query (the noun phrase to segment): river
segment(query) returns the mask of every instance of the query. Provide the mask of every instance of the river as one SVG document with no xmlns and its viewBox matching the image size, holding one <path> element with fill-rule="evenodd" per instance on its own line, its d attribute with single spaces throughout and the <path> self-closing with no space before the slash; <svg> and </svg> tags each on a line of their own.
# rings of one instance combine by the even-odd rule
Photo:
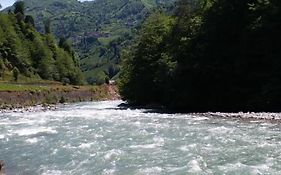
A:
<svg viewBox="0 0 281 175">
<path fill-rule="evenodd" d="M 112 174 L 121 175 L 129 175 L 186 174 L 277 174 L 281 174 L 281 123 L 250 119 L 246 120 L 235 118 L 227 118 L 211 117 L 193 114 L 162 114 L 140 109 L 133 110 L 119 108 L 120 101 L 107 101 L 105 102 L 93 102 L 79 103 L 59 106 L 56 110 L 18 113 L 10 112 L 0 114 L 0 159 L 5 161 L 7 175 L 17 174 L 70 175 Z"/>
</svg>

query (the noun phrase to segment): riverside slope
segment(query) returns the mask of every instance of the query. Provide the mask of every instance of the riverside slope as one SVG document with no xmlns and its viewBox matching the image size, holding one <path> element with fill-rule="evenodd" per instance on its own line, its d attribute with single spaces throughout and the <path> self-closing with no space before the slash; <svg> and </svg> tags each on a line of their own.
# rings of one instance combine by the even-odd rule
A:
<svg viewBox="0 0 281 175">
<path fill-rule="evenodd" d="M 41 85 L 43 86 L 35 85 L 22 85 L 7 85 L 6 89 L 0 89 L 0 109 L 15 108 L 19 108 L 27 106 L 40 105 L 49 104 L 53 104 L 69 102 L 93 101 L 110 100 L 116 100 L 120 98 L 117 87 L 114 85 L 89 86 L 69 86 L 55 85 L 49 86 Z"/>
</svg>

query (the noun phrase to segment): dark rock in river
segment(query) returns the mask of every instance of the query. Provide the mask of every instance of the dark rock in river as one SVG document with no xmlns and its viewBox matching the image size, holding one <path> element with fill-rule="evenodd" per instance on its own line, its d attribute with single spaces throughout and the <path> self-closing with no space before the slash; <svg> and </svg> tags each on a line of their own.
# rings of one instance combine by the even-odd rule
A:
<svg viewBox="0 0 281 175">
<path fill-rule="evenodd" d="M 4 171 L 4 161 L 2 160 L 0 160 L 0 175 L 4 175 L 5 174 Z"/>
</svg>

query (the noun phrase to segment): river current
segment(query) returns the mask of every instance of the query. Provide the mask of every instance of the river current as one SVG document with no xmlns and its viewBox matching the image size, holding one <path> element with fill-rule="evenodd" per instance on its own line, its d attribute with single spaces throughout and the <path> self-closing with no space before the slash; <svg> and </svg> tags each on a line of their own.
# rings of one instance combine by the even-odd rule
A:
<svg viewBox="0 0 281 175">
<path fill-rule="evenodd" d="M 0 114 L 0 159 L 5 161 L 7 175 L 35 175 L 39 174 L 48 175 L 90 175 L 94 174 L 115 175 L 144 175 L 171 174 L 175 175 L 188 174 L 255 174 L 281 174 L 281 124 L 277 122 L 272 122 L 252 119 L 226 118 L 215 117 L 197 114 L 167 114 L 157 113 L 143 109 L 122 109 L 118 107 L 121 101 L 107 101 L 105 102 L 93 102 L 79 103 L 59 106 L 56 110 L 49 111 L 25 112 L 20 113 L 10 112 Z"/>
</svg>

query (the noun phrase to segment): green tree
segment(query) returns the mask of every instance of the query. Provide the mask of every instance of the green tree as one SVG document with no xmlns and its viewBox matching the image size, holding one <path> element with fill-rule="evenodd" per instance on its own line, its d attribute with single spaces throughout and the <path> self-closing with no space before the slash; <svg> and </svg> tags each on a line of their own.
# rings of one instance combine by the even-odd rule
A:
<svg viewBox="0 0 281 175">
<path fill-rule="evenodd" d="M 5 66 L 1 53 L 0 55 L 0 77 L 3 78 L 5 71 Z"/>
<path fill-rule="evenodd" d="M 45 34 L 50 34 L 51 32 L 51 21 L 48 17 L 48 19 L 44 20 L 44 24 Z"/>
<path fill-rule="evenodd" d="M 14 11 L 14 15 L 15 14 L 21 13 L 22 15 L 26 14 L 24 12 L 25 5 L 24 1 L 16 1 L 14 4 L 14 9 L 15 7 Z"/>
<path fill-rule="evenodd" d="M 20 73 L 18 69 L 19 68 L 14 67 L 12 71 L 14 80 L 15 81 L 19 80 L 18 79 L 19 73 Z"/>
<path fill-rule="evenodd" d="M 34 18 L 32 16 L 28 15 L 25 17 L 25 23 L 26 23 L 32 26 L 32 27 L 36 27 L 35 26 Z"/>
<path fill-rule="evenodd" d="M 70 54 L 72 54 L 73 51 L 71 46 L 71 42 L 64 37 L 62 37 L 64 36 L 60 37 L 59 43 L 59 47 L 63 49 Z"/>
<path fill-rule="evenodd" d="M 12 70 L 14 75 L 14 79 L 16 80 L 19 78 L 15 75 L 20 74 L 23 76 L 34 78 L 38 78 L 61 81 L 64 76 L 70 79 L 70 83 L 75 84 L 79 84 L 83 82 L 83 78 L 80 71 L 77 63 L 73 56 L 74 53 L 71 54 L 58 47 L 57 42 L 52 34 L 43 35 L 37 32 L 30 24 L 32 24 L 33 18 L 27 16 L 25 22 L 17 20 L 18 14 L 22 13 L 17 13 L 17 15 L 11 13 L 12 14 L 0 14 L 0 47 L 1 71 L 3 66 L 5 70 Z"/>
<path fill-rule="evenodd" d="M 120 91 L 124 98 L 133 103 L 140 104 L 153 103 L 157 103 L 163 99 L 163 94 L 167 89 L 166 84 L 173 71 L 175 65 L 173 61 L 169 55 L 166 51 L 167 47 L 166 42 L 167 37 L 170 35 L 174 20 L 170 17 L 161 12 L 157 12 L 149 17 L 143 26 L 141 30 L 140 35 L 136 42 L 135 46 L 130 49 L 131 51 L 124 52 L 123 57 L 124 64 L 123 65 L 123 71 L 121 75 L 121 80 Z"/>
<path fill-rule="evenodd" d="M 276 0 L 248 0 L 242 1 L 236 0 L 232 1 L 226 0 L 206 1 L 191 3 L 186 0 L 180 0 L 176 7 L 175 13 L 172 17 L 152 15 L 144 24 L 135 45 L 123 52 L 123 63 L 120 90 L 122 97 L 131 103 L 140 104 L 154 103 L 182 110 L 199 112 L 200 111 L 280 111 L 281 99 L 281 63 L 280 59 L 281 51 L 279 44 L 281 33 L 280 27 L 281 3 Z M 165 25 L 168 17 L 172 19 L 171 25 Z"/>
</svg>

